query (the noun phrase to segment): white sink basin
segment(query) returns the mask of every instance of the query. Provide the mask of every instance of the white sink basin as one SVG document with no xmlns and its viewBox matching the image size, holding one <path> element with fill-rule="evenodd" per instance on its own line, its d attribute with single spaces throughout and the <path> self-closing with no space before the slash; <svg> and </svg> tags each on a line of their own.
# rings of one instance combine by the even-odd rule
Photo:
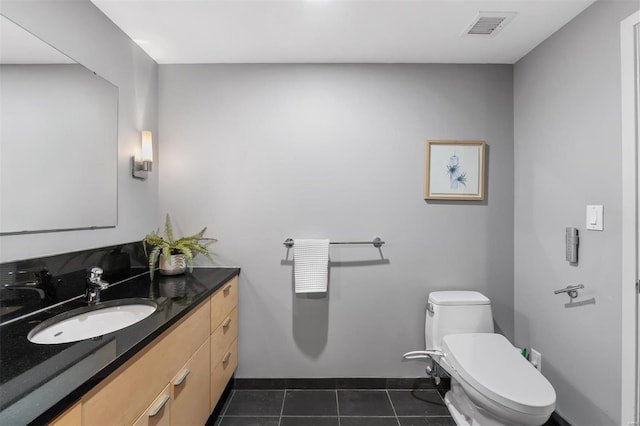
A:
<svg viewBox="0 0 640 426">
<path fill-rule="evenodd" d="M 152 301 L 144 299 L 126 299 L 110 301 L 72 310 L 56 316 L 43 322 L 31 330 L 27 336 L 30 341 L 37 344 L 56 344 L 73 342 L 100 336 L 116 331 L 134 324 L 149 316 L 157 309 L 157 305 Z"/>
</svg>

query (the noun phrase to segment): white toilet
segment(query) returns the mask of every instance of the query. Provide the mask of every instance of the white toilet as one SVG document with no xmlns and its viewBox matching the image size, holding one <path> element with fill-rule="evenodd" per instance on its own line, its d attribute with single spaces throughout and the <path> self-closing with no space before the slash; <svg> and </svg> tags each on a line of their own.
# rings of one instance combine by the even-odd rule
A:
<svg viewBox="0 0 640 426">
<path fill-rule="evenodd" d="M 524 358 L 518 350 L 502 335 L 494 333 L 493 320 L 490 300 L 480 293 L 472 291 L 440 291 L 429 294 L 425 324 L 426 350 L 406 353 L 405 359 L 431 358 L 451 375 L 451 389 L 445 396 L 445 402 L 458 426 L 511 425 L 541 425 L 546 422 L 555 408 L 556 395 L 552 386 L 544 376 Z"/>
</svg>

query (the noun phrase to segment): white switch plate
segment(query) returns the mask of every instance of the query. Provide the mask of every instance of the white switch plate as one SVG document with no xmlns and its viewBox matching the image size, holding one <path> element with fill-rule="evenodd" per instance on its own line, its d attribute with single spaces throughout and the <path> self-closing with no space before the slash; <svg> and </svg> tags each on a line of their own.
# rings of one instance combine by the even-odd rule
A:
<svg viewBox="0 0 640 426">
<path fill-rule="evenodd" d="M 603 231 L 603 205 L 588 205 L 586 209 L 586 230 L 594 230 Z"/>
</svg>

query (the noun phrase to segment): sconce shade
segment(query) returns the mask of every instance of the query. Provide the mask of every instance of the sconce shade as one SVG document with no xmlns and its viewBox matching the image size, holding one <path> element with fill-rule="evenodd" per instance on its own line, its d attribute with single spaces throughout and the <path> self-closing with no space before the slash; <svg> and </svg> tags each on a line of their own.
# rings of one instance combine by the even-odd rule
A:
<svg viewBox="0 0 640 426">
<path fill-rule="evenodd" d="M 148 177 L 148 173 L 152 171 L 153 158 L 152 131 L 145 130 L 141 132 L 141 151 L 139 160 L 134 156 L 131 157 L 132 173 L 133 178 L 144 180 Z"/>
<path fill-rule="evenodd" d="M 146 130 L 142 132 L 142 145 L 141 160 L 144 162 L 152 162 L 153 160 L 152 134 L 152 132 Z"/>
</svg>

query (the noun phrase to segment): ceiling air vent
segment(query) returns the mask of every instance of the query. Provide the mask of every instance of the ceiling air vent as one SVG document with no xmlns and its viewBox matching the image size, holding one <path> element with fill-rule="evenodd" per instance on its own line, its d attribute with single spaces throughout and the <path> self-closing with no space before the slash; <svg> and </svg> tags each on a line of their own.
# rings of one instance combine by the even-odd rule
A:
<svg viewBox="0 0 640 426">
<path fill-rule="evenodd" d="M 516 12 L 479 12 L 470 25 L 466 27 L 462 35 L 467 36 L 494 37 L 515 17 Z"/>
</svg>

